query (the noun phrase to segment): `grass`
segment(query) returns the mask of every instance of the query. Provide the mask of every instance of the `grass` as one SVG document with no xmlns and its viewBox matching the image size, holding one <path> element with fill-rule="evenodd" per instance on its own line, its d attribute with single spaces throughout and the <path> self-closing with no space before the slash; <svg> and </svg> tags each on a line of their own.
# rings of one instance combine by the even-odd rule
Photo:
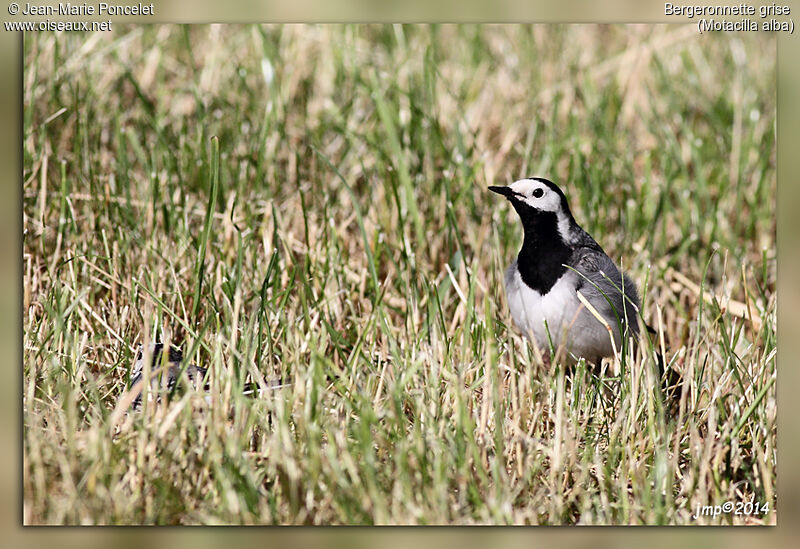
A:
<svg viewBox="0 0 800 549">
<path fill-rule="evenodd" d="M 467 524 L 767 524 L 776 523 L 775 41 L 761 34 L 698 34 L 684 26 L 116 26 L 112 34 L 26 33 L 24 48 L 24 229 L 23 519 L 26 524 Z M 660 332 L 636 354 L 607 363 L 602 369 L 545 367 L 511 325 L 502 287 L 503 272 L 521 243 L 521 227 L 509 206 L 485 189 L 527 175 L 546 175 L 564 187 L 576 218 L 640 286 L 643 318 Z M 210 368 L 210 393 L 174 392 L 132 414 L 117 404 L 126 390 L 137 343 L 155 340 L 180 342 L 191 359 Z M 681 397 L 665 400 L 655 375 L 654 348 L 684 377 Z M 699 507 L 727 502 L 769 504 L 768 514 L 693 517 Z M 291 379 L 291 385 L 255 399 L 238 395 L 243 385 L 257 376 Z"/>
</svg>

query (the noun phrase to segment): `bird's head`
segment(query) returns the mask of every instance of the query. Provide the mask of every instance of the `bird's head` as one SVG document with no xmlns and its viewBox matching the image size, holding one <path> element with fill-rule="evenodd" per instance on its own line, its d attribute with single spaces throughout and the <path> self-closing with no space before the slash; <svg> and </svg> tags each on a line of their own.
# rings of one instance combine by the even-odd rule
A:
<svg viewBox="0 0 800 549">
<path fill-rule="evenodd" d="M 526 234 L 540 231 L 545 227 L 551 227 L 558 232 L 564 241 L 569 242 L 574 240 L 577 226 L 569 208 L 566 196 L 556 184 L 544 178 L 533 177 L 516 181 L 509 186 L 490 186 L 489 190 L 504 196 L 509 200 L 521 218 Z"/>
<path fill-rule="evenodd" d="M 146 353 L 144 347 L 140 344 L 138 348 L 131 376 L 132 378 L 139 374 L 143 370 L 145 362 L 146 355 L 150 357 L 151 364 L 151 368 L 157 368 L 161 363 L 161 356 L 164 345 L 161 343 L 152 343 L 151 341 Z M 183 353 L 181 348 L 177 346 L 169 345 L 168 359 L 171 364 L 180 364 L 183 359 Z"/>
<path fill-rule="evenodd" d="M 527 178 L 516 181 L 509 186 L 490 186 L 489 190 L 506 197 L 512 204 L 521 217 L 537 214 L 543 212 L 550 212 L 556 214 L 569 215 L 570 213 L 566 197 L 559 187 L 549 180 L 542 178 Z"/>
</svg>

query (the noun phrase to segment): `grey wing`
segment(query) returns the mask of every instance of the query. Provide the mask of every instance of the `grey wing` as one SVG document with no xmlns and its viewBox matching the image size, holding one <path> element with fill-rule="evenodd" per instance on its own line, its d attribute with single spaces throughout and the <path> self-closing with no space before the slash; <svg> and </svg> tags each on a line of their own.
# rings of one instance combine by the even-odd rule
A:
<svg viewBox="0 0 800 549">
<path fill-rule="evenodd" d="M 573 255 L 573 264 L 579 278 L 578 289 L 587 299 L 603 316 L 611 321 L 618 319 L 634 334 L 638 334 L 638 324 L 637 319 L 640 303 L 637 289 L 634 280 L 622 275 L 612 260 L 603 251 L 593 248 L 585 247 L 576 249 Z"/>
</svg>

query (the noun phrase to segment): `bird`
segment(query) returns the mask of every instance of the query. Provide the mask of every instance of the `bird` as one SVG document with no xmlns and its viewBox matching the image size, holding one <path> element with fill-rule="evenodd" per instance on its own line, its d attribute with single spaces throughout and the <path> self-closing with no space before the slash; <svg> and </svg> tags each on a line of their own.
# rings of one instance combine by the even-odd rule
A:
<svg viewBox="0 0 800 549">
<path fill-rule="evenodd" d="M 126 399 L 131 399 L 130 406 L 134 409 L 140 409 L 143 389 L 145 359 L 149 355 L 151 367 L 151 387 L 152 391 L 158 391 L 159 386 L 166 388 L 167 392 L 171 392 L 175 387 L 183 371 L 186 375 L 186 379 L 197 389 L 209 390 L 208 377 L 208 369 L 194 364 L 184 364 L 184 357 L 181 347 L 174 345 L 169 345 L 166 360 L 166 364 L 162 363 L 164 347 L 164 343 L 158 342 L 149 344 L 147 354 L 142 345 L 138 344 L 136 358 L 131 373 L 131 380 Z M 275 390 L 291 385 L 278 380 L 270 381 L 262 379 L 260 384 L 256 383 L 247 383 L 243 388 L 242 395 L 261 395 L 263 389 Z"/>
<path fill-rule="evenodd" d="M 515 326 L 542 351 L 557 350 L 562 346 L 566 352 L 565 362 L 573 366 L 581 358 L 589 363 L 598 365 L 604 357 L 609 357 L 622 348 L 622 342 L 629 337 L 638 338 L 639 330 L 637 319 L 640 303 L 635 282 L 624 276 L 602 248 L 574 219 L 565 194 L 555 183 L 543 177 L 529 177 L 505 186 L 488 186 L 489 190 L 505 197 L 517 212 L 522 224 L 524 235 L 522 245 L 517 257 L 505 271 L 504 282 L 507 301 Z"/>
<path fill-rule="evenodd" d="M 141 401 L 143 392 L 144 370 L 146 355 L 150 357 L 151 365 L 151 388 L 157 391 L 160 383 L 165 385 L 168 392 L 173 390 L 181 373 L 183 358 L 183 351 L 179 346 L 169 345 L 166 360 L 166 364 L 162 363 L 162 356 L 164 348 L 163 343 L 150 343 L 146 354 L 142 345 L 138 345 L 136 357 L 131 375 L 129 394 L 136 395 L 131 404 L 134 409 L 138 409 L 141 405 Z M 185 369 L 186 376 L 191 383 L 196 385 L 200 381 L 206 378 L 207 369 L 190 363 Z M 166 369 L 165 373 L 162 368 L 162 364 Z"/>
</svg>

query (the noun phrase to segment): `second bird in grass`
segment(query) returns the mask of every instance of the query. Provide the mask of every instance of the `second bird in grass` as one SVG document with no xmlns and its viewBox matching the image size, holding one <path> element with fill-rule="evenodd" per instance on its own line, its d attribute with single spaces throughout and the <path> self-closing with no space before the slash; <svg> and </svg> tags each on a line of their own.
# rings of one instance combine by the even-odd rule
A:
<svg viewBox="0 0 800 549">
<path fill-rule="evenodd" d="M 529 178 L 517 181 L 508 186 L 490 186 L 489 190 L 504 196 L 509 200 L 521 219 L 524 232 L 523 244 L 516 260 L 510 265 L 505 274 L 506 294 L 513 321 L 526 337 L 531 338 L 544 353 L 563 346 L 568 355 L 567 362 L 574 363 L 579 357 L 596 364 L 621 348 L 622 339 L 639 335 L 638 321 L 639 299 L 635 284 L 621 274 L 618 268 L 595 240 L 577 224 L 570 211 L 566 197 L 557 185 L 545 178 Z M 596 312 L 590 311 L 578 296 L 579 291 Z M 595 312 L 606 321 L 601 322 Z"/>
<path fill-rule="evenodd" d="M 160 384 L 168 391 L 172 391 L 177 385 L 183 372 L 186 376 L 186 380 L 197 388 L 210 389 L 207 381 L 208 369 L 191 363 L 185 363 L 182 348 L 170 344 L 166 357 L 162 356 L 165 345 L 159 342 L 150 344 L 146 353 L 142 345 L 139 345 L 134 365 L 131 374 L 131 381 L 128 396 L 131 406 L 135 409 L 140 409 L 144 392 L 145 367 L 146 361 L 150 360 L 151 374 L 151 389 L 157 396 Z M 263 378 L 260 383 L 246 383 L 241 394 L 261 396 L 264 390 L 275 390 L 290 385 L 281 381 L 269 381 Z"/>
</svg>

